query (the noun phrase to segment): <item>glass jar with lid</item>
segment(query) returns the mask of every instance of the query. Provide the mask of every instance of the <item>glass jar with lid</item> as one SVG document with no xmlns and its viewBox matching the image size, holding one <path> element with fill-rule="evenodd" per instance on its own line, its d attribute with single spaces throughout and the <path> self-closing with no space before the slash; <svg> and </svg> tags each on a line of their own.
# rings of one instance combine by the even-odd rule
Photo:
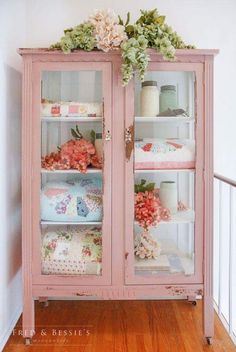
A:
<svg viewBox="0 0 236 352">
<path fill-rule="evenodd" d="M 157 116 L 159 113 L 159 90 L 157 86 L 157 82 L 155 81 L 144 81 L 143 83 L 142 81 L 141 100 L 141 116 Z"/>
<path fill-rule="evenodd" d="M 163 85 L 165 86 L 161 86 L 160 101 L 160 113 L 164 112 L 169 109 L 173 110 L 178 108 L 177 103 L 177 97 L 176 86 L 174 85 Z"/>
</svg>

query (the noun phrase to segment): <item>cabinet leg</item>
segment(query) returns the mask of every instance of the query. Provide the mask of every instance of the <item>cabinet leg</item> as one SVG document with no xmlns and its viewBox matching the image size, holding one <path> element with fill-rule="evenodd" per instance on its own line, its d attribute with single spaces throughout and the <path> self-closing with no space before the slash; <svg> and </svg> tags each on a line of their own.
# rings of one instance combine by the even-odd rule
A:
<svg viewBox="0 0 236 352">
<path fill-rule="evenodd" d="M 27 345 L 29 341 L 35 333 L 35 315 L 34 302 L 33 297 L 24 297 L 23 314 L 22 325 L 23 333 L 23 337 L 27 339 L 25 341 Z"/>
<path fill-rule="evenodd" d="M 25 338 L 25 345 L 30 345 L 31 343 L 31 338 Z"/>
<path fill-rule="evenodd" d="M 206 338 L 208 345 L 212 345 L 213 344 L 213 340 L 212 337 L 206 337 Z"/>
<path fill-rule="evenodd" d="M 208 342 L 212 342 L 212 339 L 214 335 L 214 312 L 213 301 L 212 297 L 206 296 L 208 297 L 203 297 L 203 319 L 204 335 L 206 338 L 209 345 L 210 343 Z"/>
<path fill-rule="evenodd" d="M 49 304 L 48 297 L 39 297 L 39 302 L 43 304 L 44 307 L 48 307 Z"/>
<path fill-rule="evenodd" d="M 192 305 L 196 306 L 197 304 L 196 296 L 188 296 L 187 298 L 188 302 L 192 303 Z"/>
</svg>

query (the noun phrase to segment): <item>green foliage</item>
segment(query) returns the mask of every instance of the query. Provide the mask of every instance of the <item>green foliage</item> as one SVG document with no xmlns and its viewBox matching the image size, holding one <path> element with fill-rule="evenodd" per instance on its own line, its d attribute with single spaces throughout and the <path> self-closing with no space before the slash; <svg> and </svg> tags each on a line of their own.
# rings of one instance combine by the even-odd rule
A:
<svg viewBox="0 0 236 352">
<path fill-rule="evenodd" d="M 130 25 L 126 20 L 125 28 L 128 38 L 128 42 L 124 42 L 121 46 L 123 59 L 122 72 L 123 86 L 127 85 L 129 81 L 133 76 L 135 71 L 137 71 L 140 80 L 143 81 L 148 64 L 148 56 L 146 52 L 146 48 L 153 48 L 160 52 L 166 60 L 175 60 L 175 49 L 186 48 L 193 48 L 193 46 L 186 45 L 178 34 L 172 30 L 172 28 L 165 23 L 165 16 L 161 16 L 156 9 L 149 11 L 145 11 L 141 10 L 141 15 L 134 25 Z M 123 21 L 120 18 L 120 20 L 123 25 Z"/>
<path fill-rule="evenodd" d="M 166 60 L 175 60 L 175 49 L 194 48 L 194 46 L 186 45 L 180 36 L 169 26 L 165 22 L 165 16 L 160 15 L 156 8 L 148 11 L 144 10 L 140 10 L 141 14 L 137 21 L 133 24 L 130 24 L 130 13 L 128 13 L 125 21 L 118 15 L 118 23 L 122 26 L 124 26 L 128 39 L 122 42 L 120 46 L 121 48 L 123 63 L 121 68 L 122 72 L 122 81 L 124 86 L 126 86 L 137 70 L 139 80 L 143 81 L 145 73 L 147 69 L 149 58 L 147 52 L 147 48 L 153 48 L 160 52 Z M 61 49 L 65 53 L 69 53 L 76 49 L 82 49 L 88 51 L 94 50 L 97 44 L 95 36 L 95 27 L 91 22 L 87 21 L 73 28 L 66 29 L 63 36 L 59 42 L 51 46 L 52 49 Z"/>
<path fill-rule="evenodd" d="M 96 136 L 96 134 L 94 130 L 91 130 L 90 135 L 92 144 L 95 144 Z"/>
<path fill-rule="evenodd" d="M 78 126 L 77 124 L 75 129 L 71 128 L 71 133 L 74 138 L 78 140 L 82 139 L 83 137 L 83 136 L 79 130 Z"/>
<path fill-rule="evenodd" d="M 96 46 L 96 42 L 94 34 L 94 25 L 88 22 L 85 22 L 81 24 L 72 28 L 64 30 L 64 35 L 59 42 L 51 46 L 52 49 L 57 48 L 55 49 L 60 49 L 65 53 L 69 53 L 74 50 L 77 49 L 82 49 L 86 51 L 90 51 L 94 49 Z"/>
<path fill-rule="evenodd" d="M 146 184 L 146 180 L 142 179 L 141 180 L 140 184 L 135 184 L 135 193 L 143 192 L 148 191 L 153 191 L 155 188 L 155 183 L 150 183 Z"/>
<path fill-rule="evenodd" d="M 122 70 L 122 74 L 123 86 L 127 85 L 130 79 L 132 78 L 134 70 L 137 70 L 138 74 L 140 80 L 143 81 L 146 69 L 147 69 L 148 63 L 149 58 L 146 51 L 148 43 L 144 36 L 140 36 L 137 38 L 131 38 L 121 44 L 123 62 L 121 70 Z"/>
</svg>

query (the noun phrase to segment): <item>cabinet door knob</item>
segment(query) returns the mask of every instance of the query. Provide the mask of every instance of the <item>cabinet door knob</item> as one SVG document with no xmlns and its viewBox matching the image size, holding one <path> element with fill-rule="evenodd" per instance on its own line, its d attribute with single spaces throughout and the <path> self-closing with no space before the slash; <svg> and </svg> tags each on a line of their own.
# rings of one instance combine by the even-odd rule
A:
<svg viewBox="0 0 236 352">
<path fill-rule="evenodd" d="M 109 130 L 108 130 L 105 135 L 105 141 L 111 141 L 111 134 Z"/>
</svg>

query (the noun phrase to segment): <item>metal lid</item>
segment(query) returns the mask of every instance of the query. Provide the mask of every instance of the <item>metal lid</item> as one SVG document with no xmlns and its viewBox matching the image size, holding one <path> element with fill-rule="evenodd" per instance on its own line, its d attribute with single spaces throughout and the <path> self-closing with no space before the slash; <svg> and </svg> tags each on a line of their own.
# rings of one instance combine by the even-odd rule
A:
<svg viewBox="0 0 236 352">
<path fill-rule="evenodd" d="M 176 91 L 176 86 L 174 85 L 163 85 L 165 86 L 161 86 L 161 92 L 169 90 Z"/>
<path fill-rule="evenodd" d="M 96 139 L 102 139 L 102 133 L 96 133 Z"/>
<path fill-rule="evenodd" d="M 145 81 L 143 82 L 142 83 L 142 87 L 149 86 L 156 86 L 157 88 L 157 81 Z"/>
</svg>

